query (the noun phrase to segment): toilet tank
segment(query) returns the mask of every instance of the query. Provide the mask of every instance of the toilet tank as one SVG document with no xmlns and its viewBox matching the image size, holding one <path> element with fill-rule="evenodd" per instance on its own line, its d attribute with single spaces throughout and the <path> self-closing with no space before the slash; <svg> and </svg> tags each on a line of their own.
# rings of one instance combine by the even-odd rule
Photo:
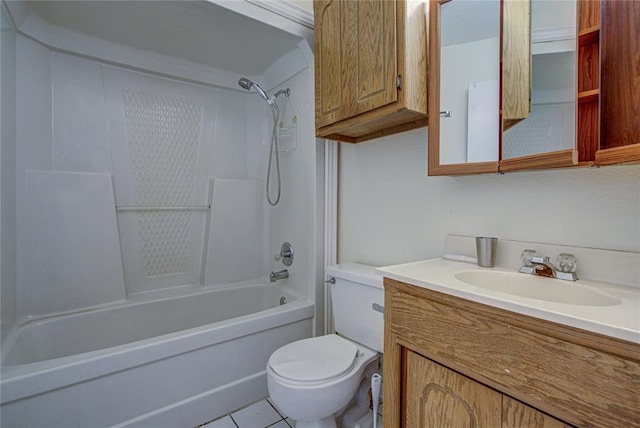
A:
<svg viewBox="0 0 640 428">
<path fill-rule="evenodd" d="M 334 325 L 337 333 L 352 340 L 379 352 L 383 352 L 384 323 L 383 318 L 384 298 L 383 277 L 375 272 L 376 267 L 352 263 L 345 263 L 327 267 L 327 275 L 335 279 L 335 283 L 330 286 Z"/>
</svg>

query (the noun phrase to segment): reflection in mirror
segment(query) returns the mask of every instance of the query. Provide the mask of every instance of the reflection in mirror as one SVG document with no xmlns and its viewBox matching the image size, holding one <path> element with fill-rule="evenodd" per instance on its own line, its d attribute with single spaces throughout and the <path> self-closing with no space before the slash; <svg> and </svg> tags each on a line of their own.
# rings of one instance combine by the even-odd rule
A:
<svg viewBox="0 0 640 428">
<path fill-rule="evenodd" d="M 531 112 L 528 118 L 502 133 L 502 159 L 509 159 L 575 148 L 575 92 L 576 63 L 575 52 L 576 0 L 558 1 L 532 0 L 531 11 L 532 37 L 531 36 L 532 72 Z"/>
<path fill-rule="evenodd" d="M 498 161 L 498 154 L 500 123 L 499 115 L 500 103 L 500 0 L 453 0 L 440 3 L 440 34 L 441 40 L 440 63 L 440 143 L 440 164 L 455 164 L 473 162 Z"/>
</svg>

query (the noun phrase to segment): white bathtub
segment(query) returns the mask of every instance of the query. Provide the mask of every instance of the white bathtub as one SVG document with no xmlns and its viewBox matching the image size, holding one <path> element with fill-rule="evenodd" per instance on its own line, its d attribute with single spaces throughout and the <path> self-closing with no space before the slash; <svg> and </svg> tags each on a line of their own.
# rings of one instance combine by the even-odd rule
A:
<svg viewBox="0 0 640 428">
<path fill-rule="evenodd" d="M 134 303 L 31 322 L 12 333 L 3 347 L 1 382 L 1 424 L 2 428 L 56 426 L 63 427 L 142 426 L 192 427 L 268 395 L 266 384 L 266 363 L 271 353 L 282 345 L 312 335 L 313 304 L 283 292 L 276 287 L 263 284 L 213 290 L 174 298 Z M 280 305 L 283 296 L 288 303 Z"/>
</svg>

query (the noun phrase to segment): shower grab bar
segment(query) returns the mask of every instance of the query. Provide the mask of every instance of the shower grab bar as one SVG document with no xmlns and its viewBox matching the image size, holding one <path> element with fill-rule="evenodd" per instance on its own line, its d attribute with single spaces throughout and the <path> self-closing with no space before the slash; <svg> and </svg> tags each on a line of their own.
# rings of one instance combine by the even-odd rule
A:
<svg viewBox="0 0 640 428">
<path fill-rule="evenodd" d="M 176 206 L 145 206 L 123 205 L 116 205 L 116 211 L 135 211 L 148 210 L 152 211 L 163 210 L 208 210 L 212 207 L 210 205 L 206 205 Z"/>
</svg>

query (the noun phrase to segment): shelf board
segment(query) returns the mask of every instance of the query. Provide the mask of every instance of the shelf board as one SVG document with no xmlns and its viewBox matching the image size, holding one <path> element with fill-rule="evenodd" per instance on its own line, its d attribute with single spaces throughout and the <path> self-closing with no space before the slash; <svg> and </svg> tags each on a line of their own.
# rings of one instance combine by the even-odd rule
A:
<svg viewBox="0 0 640 428">
<path fill-rule="evenodd" d="M 594 90 L 583 91 L 578 93 L 578 102 L 580 103 L 584 103 L 588 102 L 597 101 L 599 97 L 599 89 L 592 89 Z"/>
<path fill-rule="evenodd" d="M 598 150 L 595 155 L 595 161 L 596 165 L 604 165 L 630 163 L 638 163 L 638 159 L 640 159 L 640 143 Z"/>
<path fill-rule="evenodd" d="M 592 43 L 598 42 L 599 39 L 600 27 L 599 25 L 592 27 L 582 30 L 578 34 L 578 40 L 579 46 L 583 46 Z"/>
</svg>

